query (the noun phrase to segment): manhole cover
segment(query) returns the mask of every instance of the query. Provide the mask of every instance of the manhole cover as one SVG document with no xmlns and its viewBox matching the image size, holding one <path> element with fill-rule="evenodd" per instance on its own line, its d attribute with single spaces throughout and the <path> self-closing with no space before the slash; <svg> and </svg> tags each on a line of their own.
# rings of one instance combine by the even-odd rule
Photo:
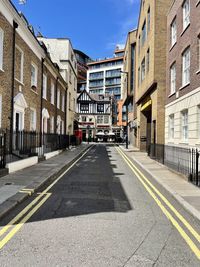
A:
<svg viewBox="0 0 200 267">
<path fill-rule="evenodd" d="M 9 182 L 7 183 L 4 184 L 6 185 L 12 185 L 14 183 Z"/>
</svg>

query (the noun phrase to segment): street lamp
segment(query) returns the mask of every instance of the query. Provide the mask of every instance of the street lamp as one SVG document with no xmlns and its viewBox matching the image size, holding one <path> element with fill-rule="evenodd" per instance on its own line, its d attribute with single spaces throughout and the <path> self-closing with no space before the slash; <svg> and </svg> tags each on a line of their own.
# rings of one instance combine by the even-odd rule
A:
<svg viewBox="0 0 200 267">
<path fill-rule="evenodd" d="M 127 75 L 127 88 L 125 89 L 127 89 L 126 104 L 126 149 L 128 149 L 128 98 L 127 100 L 128 96 L 128 87 L 129 83 L 128 85 L 129 77 L 129 73 L 124 71 L 119 71 L 122 73 Z"/>
</svg>

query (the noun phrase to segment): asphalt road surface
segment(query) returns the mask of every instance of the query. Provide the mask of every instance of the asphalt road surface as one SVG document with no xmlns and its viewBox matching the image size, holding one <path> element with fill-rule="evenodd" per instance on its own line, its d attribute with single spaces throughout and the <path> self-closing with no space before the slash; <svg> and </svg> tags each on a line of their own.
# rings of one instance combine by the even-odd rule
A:
<svg viewBox="0 0 200 267">
<path fill-rule="evenodd" d="M 193 266 L 200 266 L 199 251 L 199 237 L 200 229 L 199 222 L 182 209 L 178 203 L 144 173 L 143 180 L 134 172 L 134 168 L 121 152 L 115 146 L 95 145 L 69 171 L 46 188 L 42 189 L 40 194 L 35 194 L 10 214 L 1 222 L 0 235 L 0 266 L 50 266 L 85 267 L 160 266 Z M 149 184 L 143 182 L 146 178 L 156 187 L 157 193 Z M 10 222 L 17 215 L 15 222 Z M 24 216 L 19 215 L 22 211 Z"/>
</svg>

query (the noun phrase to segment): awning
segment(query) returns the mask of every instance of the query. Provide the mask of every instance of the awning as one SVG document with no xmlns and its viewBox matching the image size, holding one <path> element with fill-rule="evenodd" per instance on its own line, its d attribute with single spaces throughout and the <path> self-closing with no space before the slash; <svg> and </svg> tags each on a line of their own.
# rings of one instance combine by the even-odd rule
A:
<svg viewBox="0 0 200 267">
<path fill-rule="evenodd" d="M 149 107 L 152 103 L 152 100 L 147 101 L 145 104 L 144 103 L 141 107 L 141 111 L 143 111 Z"/>
</svg>

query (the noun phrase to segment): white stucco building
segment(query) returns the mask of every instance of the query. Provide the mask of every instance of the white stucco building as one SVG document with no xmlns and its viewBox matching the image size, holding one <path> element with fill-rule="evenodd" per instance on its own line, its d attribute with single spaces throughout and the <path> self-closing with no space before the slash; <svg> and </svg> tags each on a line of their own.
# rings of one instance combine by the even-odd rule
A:
<svg viewBox="0 0 200 267">
<path fill-rule="evenodd" d="M 77 87 L 77 62 L 72 45 L 70 40 L 66 38 L 49 38 L 39 37 L 38 39 L 44 43 L 47 48 L 49 52 L 53 62 L 57 63 L 60 69 L 60 72 L 62 76 L 67 83 L 68 84 L 67 97 L 67 119 L 66 117 L 67 123 L 67 131 L 71 136 L 74 132 L 74 122 L 76 118 L 76 109 Z"/>
</svg>

